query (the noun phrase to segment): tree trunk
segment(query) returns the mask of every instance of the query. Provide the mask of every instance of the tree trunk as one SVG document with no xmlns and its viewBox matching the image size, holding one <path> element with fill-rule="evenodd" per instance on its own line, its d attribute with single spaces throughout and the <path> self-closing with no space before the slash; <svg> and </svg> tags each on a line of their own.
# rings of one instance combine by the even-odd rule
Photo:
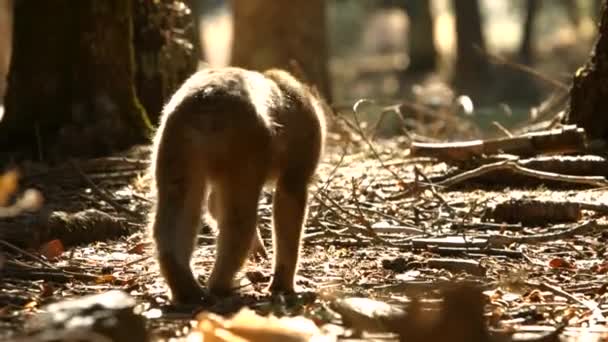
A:
<svg viewBox="0 0 608 342">
<path fill-rule="evenodd" d="M 410 20 L 408 37 L 409 39 L 409 50 L 410 64 L 408 68 L 408 72 L 430 72 L 434 71 L 437 65 L 437 52 L 434 43 L 434 31 L 433 20 L 429 0 L 406 0 L 403 4 Z"/>
<path fill-rule="evenodd" d="M 195 71 L 202 56 L 202 50 L 198 28 L 200 8 L 196 7 L 191 11 L 185 6 L 176 6 L 183 1 L 169 0 L 154 1 L 146 0 L 136 0 L 133 10 L 134 32 L 134 45 L 136 70 L 135 75 L 137 95 L 147 112 L 152 123 L 157 125 L 163 105 L 184 80 Z M 197 0 L 187 0 L 187 4 L 195 5 L 201 3 Z"/>
<path fill-rule="evenodd" d="M 6 80 L 10 63 L 11 52 L 12 24 L 13 15 L 12 11 L 13 7 L 13 0 L 7 0 L 0 2 L 0 107 L 3 102 L 2 98 L 4 97 L 6 89 Z M 0 119 L 1 121 L 1 114 Z"/>
<path fill-rule="evenodd" d="M 539 0 L 526 0 L 525 15 L 524 26 L 523 31 L 523 35 L 520 46 L 519 53 L 520 60 L 525 64 L 531 64 L 534 58 L 533 44 L 534 34 L 534 27 L 536 20 L 536 15 L 538 11 L 539 5 Z"/>
<path fill-rule="evenodd" d="M 477 50 L 476 52 L 476 47 L 485 52 L 485 40 L 483 35 L 480 9 L 478 0 L 452 0 L 455 15 L 457 39 L 457 56 L 453 78 L 455 87 L 464 91 L 474 91 L 485 86 L 482 82 L 487 79 L 488 67 L 488 63 L 485 56 Z"/>
<path fill-rule="evenodd" d="M 598 34 L 598 38 L 587 62 L 583 67 L 576 71 L 570 91 L 570 101 L 567 113 L 567 123 L 576 124 L 584 128 L 590 138 L 599 138 L 608 139 L 608 117 L 606 114 L 608 111 L 608 78 L 608 10 L 607 3 L 605 0 L 602 5 L 600 24 Z"/>
<path fill-rule="evenodd" d="M 302 75 L 295 75 L 315 85 L 329 101 L 331 96 L 328 72 L 328 51 L 326 39 L 326 10 L 325 1 L 321 0 L 293 1 L 276 1 L 271 4 L 267 1 L 261 0 L 232 0 L 232 5 L 234 24 L 231 65 L 257 70 L 261 70 L 276 67 L 294 71 L 292 67 L 294 61 L 301 70 Z"/>
<path fill-rule="evenodd" d="M 73 156 L 92 156 L 104 154 L 145 140 L 150 127 L 144 110 L 139 103 L 134 90 L 131 11 L 132 1 L 120 0 L 97 1 L 93 0 L 46 0 L 42 1 L 16 1 L 15 6 L 15 18 L 12 61 L 9 74 L 5 118 L 0 124 L 0 151 L 13 153 L 16 149 L 41 158 Z"/>
</svg>

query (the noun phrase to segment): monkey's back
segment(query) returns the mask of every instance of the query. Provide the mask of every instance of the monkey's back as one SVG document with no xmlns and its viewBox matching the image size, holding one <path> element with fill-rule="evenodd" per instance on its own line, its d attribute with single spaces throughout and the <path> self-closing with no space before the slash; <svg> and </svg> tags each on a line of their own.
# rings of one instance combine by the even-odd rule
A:
<svg viewBox="0 0 608 342">
<path fill-rule="evenodd" d="M 325 129 L 323 111 L 316 98 L 308 89 L 285 72 L 273 70 L 263 74 L 238 68 L 213 68 L 198 71 L 184 83 L 165 106 L 156 140 L 157 149 L 164 148 L 173 154 L 188 153 L 193 158 L 199 158 L 211 178 L 219 177 L 229 172 L 248 172 L 248 168 L 259 168 L 262 164 L 266 169 L 266 179 L 274 178 L 287 168 L 308 171 L 315 168 L 321 151 Z"/>
</svg>

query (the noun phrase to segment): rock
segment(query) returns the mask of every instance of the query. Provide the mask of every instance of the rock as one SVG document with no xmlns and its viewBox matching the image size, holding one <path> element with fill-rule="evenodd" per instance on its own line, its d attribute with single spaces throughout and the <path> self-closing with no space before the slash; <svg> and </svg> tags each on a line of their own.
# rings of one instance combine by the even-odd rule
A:
<svg viewBox="0 0 608 342">
<path fill-rule="evenodd" d="M 35 341 L 66 340 L 71 339 L 85 341 L 111 340 L 116 342 L 125 341 L 131 342 L 148 341 L 148 335 L 146 330 L 144 317 L 134 312 L 136 301 L 123 291 L 110 291 L 101 294 L 85 296 L 80 298 L 54 303 L 42 308 L 42 312 L 30 320 L 27 325 L 27 335 L 33 336 Z"/>
</svg>

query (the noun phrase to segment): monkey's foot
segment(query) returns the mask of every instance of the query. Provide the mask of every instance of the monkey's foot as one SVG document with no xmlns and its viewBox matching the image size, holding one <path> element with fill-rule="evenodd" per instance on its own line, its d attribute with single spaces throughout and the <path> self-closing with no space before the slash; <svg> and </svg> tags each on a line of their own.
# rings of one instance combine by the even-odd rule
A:
<svg viewBox="0 0 608 342">
<path fill-rule="evenodd" d="M 203 302 L 204 298 L 208 296 L 203 288 L 199 286 L 194 287 L 186 287 L 188 288 L 183 287 L 174 289 L 171 290 L 171 296 L 173 304 L 194 304 Z"/>
<path fill-rule="evenodd" d="M 284 295 L 294 294 L 297 292 L 295 286 L 291 283 L 292 284 L 287 283 L 287 284 L 277 281 L 273 280 L 270 285 L 265 290 L 273 294 L 286 294 Z"/>
</svg>

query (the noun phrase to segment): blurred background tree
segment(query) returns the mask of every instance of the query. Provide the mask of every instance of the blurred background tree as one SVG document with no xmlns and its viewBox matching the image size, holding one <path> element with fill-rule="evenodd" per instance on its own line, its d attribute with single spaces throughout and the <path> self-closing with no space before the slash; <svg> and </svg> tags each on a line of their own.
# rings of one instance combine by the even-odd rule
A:
<svg viewBox="0 0 608 342">
<path fill-rule="evenodd" d="M 234 24 L 231 64 L 237 66 L 257 70 L 263 70 L 274 67 L 278 67 L 293 70 L 294 65 L 301 70 L 296 70 L 305 80 L 314 84 L 327 98 L 331 98 L 330 83 L 328 69 L 328 55 L 326 13 L 326 1 L 322 0 L 292 1 L 273 1 L 271 7 L 266 0 L 233 0 L 231 4 Z"/>
<path fill-rule="evenodd" d="M 70 9 L 66 0 L 50 0 L 43 3 L 19 1 L 15 12 L 20 19 L 15 24 L 14 59 L 11 68 L 5 119 L 0 123 L 2 148 L 11 148 L 19 140 L 31 144 L 37 155 L 103 153 L 134 142 L 145 142 L 150 131 L 144 112 L 154 125 L 162 107 L 174 89 L 198 67 L 236 65 L 260 70 L 270 67 L 293 67 L 292 60 L 298 66 L 300 75 L 316 85 L 339 107 L 349 106 L 361 97 L 374 98 L 378 103 L 421 102 L 428 106 L 452 106 L 457 95 L 468 94 L 475 104 L 473 120 L 491 122 L 499 118 L 504 125 L 525 119 L 533 106 L 556 91 L 534 76 L 515 70 L 509 65 L 489 63 L 492 58 L 483 53 L 499 55 L 509 61 L 523 62 L 547 77 L 568 84 L 571 74 L 586 60 L 596 29 L 593 21 L 598 15 L 598 0 L 566 0 L 552 1 L 530 0 L 497 1 L 491 0 L 384 0 L 362 1 L 339 0 L 295 2 L 279 2 L 267 0 L 127 0 L 123 6 L 112 0 L 99 6 L 92 0 L 83 0 Z M 0 92 L 11 46 L 10 34 L 0 34 Z M 0 32 L 10 31 L 10 10 L 0 6 Z M 390 132 L 399 134 L 401 122 L 394 119 Z M 375 120 L 376 112 L 370 111 L 369 120 Z M 130 8 L 129 14 L 123 12 L 124 5 Z"/>
<path fill-rule="evenodd" d="M 157 1 L 141 0 L 135 0 L 133 8 L 133 45 L 135 57 L 135 88 L 139 99 L 147 112 L 152 124 L 157 124 L 164 102 L 179 86 L 183 81 L 193 73 L 204 58 L 204 53 L 200 40 L 199 18 L 202 14 L 205 3 L 200 1 L 191 1 L 161 0 Z M 192 10 L 187 5 L 195 6 Z"/>
<path fill-rule="evenodd" d="M 132 1 L 119 0 L 93 1 L 50 0 L 46 1 L 16 1 L 14 11 L 14 35 L 6 101 L 6 112 L 0 124 L 0 151 L 13 150 L 20 146 L 26 147 L 32 155 L 42 158 L 61 155 L 98 155 L 144 141 L 149 131 L 145 111 L 138 101 L 135 91 L 132 40 Z"/>
<path fill-rule="evenodd" d="M 481 13 L 478 0 L 452 0 L 452 4 L 454 9 L 456 37 L 456 60 L 454 69 L 453 82 L 456 88 L 468 93 L 471 92 L 476 93 L 480 87 L 485 88 L 489 79 L 488 74 L 489 70 L 488 59 L 483 53 L 486 49 L 486 42 L 482 28 L 482 22 Z"/>
<path fill-rule="evenodd" d="M 570 101 L 567 113 L 567 122 L 579 125 L 585 129 L 589 137 L 593 139 L 601 138 L 608 139 L 608 117 L 606 114 L 608 111 L 608 79 L 608 2 L 604 1 L 601 8 L 601 13 L 598 37 L 589 58 L 583 67 L 578 69 L 573 78 L 572 86 L 570 92 Z"/>
</svg>

